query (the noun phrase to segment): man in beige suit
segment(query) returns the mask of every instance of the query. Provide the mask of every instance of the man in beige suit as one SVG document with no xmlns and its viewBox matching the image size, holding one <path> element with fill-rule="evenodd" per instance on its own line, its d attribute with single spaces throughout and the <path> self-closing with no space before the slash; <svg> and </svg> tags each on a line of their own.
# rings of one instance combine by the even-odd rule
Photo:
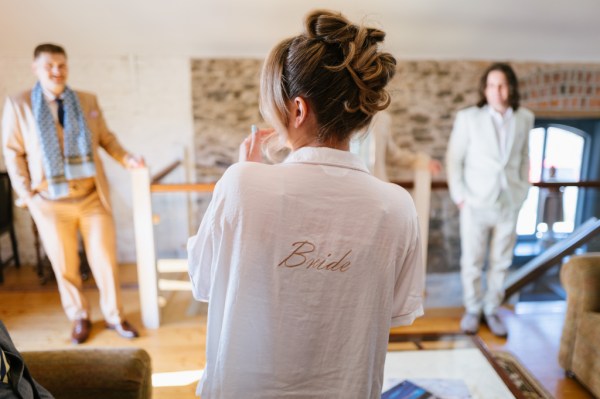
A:
<svg viewBox="0 0 600 399">
<path fill-rule="evenodd" d="M 54 271 L 63 307 L 68 317 L 73 323 L 71 338 L 74 343 L 83 343 L 89 336 L 91 328 L 89 305 L 82 293 L 82 282 L 79 272 L 78 231 L 81 235 L 91 269 L 100 292 L 100 304 L 107 328 L 116 330 L 122 337 L 133 338 L 139 334 L 123 317 L 116 259 L 115 227 L 112 217 L 108 185 L 98 150 L 100 146 L 112 157 L 124 166 L 131 168 L 143 166 L 143 161 L 127 153 L 107 127 L 95 96 L 91 94 L 72 90 L 66 84 L 68 73 L 66 53 L 62 47 L 51 44 L 41 44 L 34 51 L 33 71 L 38 80 L 34 88 L 6 99 L 2 121 L 3 149 L 6 165 L 19 202 L 28 208 L 38 229 L 41 239 Z"/>
<path fill-rule="evenodd" d="M 529 171 L 528 140 L 529 132 L 533 128 L 534 116 L 529 110 L 519 106 L 518 82 L 515 73 L 508 64 L 498 63 L 490 66 L 482 76 L 479 89 L 480 99 L 478 105 L 461 111 L 457 114 L 447 151 L 447 167 L 448 181 L 451 197 L 460 209 L 461 259 L 461 274 L 466 312 L 461 321 L 462 330 L 472 334 L 477 333 L 482 313 L 490 330 L 497 336 L 507 336 L 507 331 L 497 313 L 504 296 L 503 285 L 507 271 L 512 263 L 518 213 L 527 195 L 529 187 L 528 175 Z M 482 294 L 481 277 L 489 241 L 489 252 L 486 294 Z"/>
</svg>

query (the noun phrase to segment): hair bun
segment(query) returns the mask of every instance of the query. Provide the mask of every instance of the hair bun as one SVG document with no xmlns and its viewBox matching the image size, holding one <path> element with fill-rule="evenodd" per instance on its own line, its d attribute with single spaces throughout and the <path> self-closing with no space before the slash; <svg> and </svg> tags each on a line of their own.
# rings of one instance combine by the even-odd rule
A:
<svg viewBox="0 0 600 399">
<path fill-rule="evenodd" d="M 309 38 L 318 39 L 330 44 L 337 43 L 346 43 L 355 39 L 357 32 L 357 27 L 341 15 L 342 14 L 326 10 L 315 10 L 306 17 L 305 26 L 306 32 Z"/>
<path fill-rule="evenodd" d="M 360 110 L 367 115 L 371 115 L 387 107 L 390 102 L 389 94 L 383 89 L 395 73 L 395 59 L 388 53 L 383 53 L 378 50 L 378 44 L 384 40 L 386 34 L 378 29 L 353 24 L 339 13 L 326 10 L 315 10 L 307 16 L 305 22 L 306 36 L 310 39 L 317 39 L 327 44 L 337 46 L 341 51 L 341 57 L 334 64 L 330 63 L 324 66 L 332 72 L 339 72 L 346 71 L 352 78 L 359 90 L 360 94 L 356 101 L 348 100 L 345 105 L 345 109 L 349 112 L 355 112 Z"/>
<path fill-rule="evenodd" d="M 379 29 L 360 27 L 352 23 L 341 14 L 327 10 L 315 10 L 306 17 L 305 24 L 305 29 L 308 37 L 312 39 L 318 39 L 330 44 L 345 44 L 351 42 L 356 41 L 357 37 L 362 41 L 367 41 L 370 45 L 383 41 L 385 37 L 385 33 Z"/>
</svg>

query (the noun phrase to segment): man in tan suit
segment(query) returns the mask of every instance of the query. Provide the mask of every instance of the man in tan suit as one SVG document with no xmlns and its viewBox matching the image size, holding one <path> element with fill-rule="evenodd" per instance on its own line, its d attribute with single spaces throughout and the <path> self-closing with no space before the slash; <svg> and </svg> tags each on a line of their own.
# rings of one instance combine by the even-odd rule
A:
<svg viewBox="0 0 600 399">
<path fill-rule="evenodd" d="M 73 323 L 71 338 L 74 343 L 83 343 L 89 336 L 91 328 L 89 305 L 82 293 L 82 282 L 79 272 L 78 231 L 81 235 L 91 269 L 100 292 L 100 304 L 107 328 L 116 330 L 122 337 L 133 338 L 139 334 L 123 317 L 117 266 L 115 233 L 107 181 L 98 150 L 99 146 L 125 167 L 132 168 L 143 166 L 143 160 L 127 153 L 107 127 L 95 95 L 71 90 L 66 84 L 68 73 L 66 53 L 62 47 L 51 44 L 41 44 L 34 51 L 33 71 L 38 80 L 34 88 L 6 99 L 2 122 L 4 156 L 13 187 L 21 204 L 27 206 L 37 226 L 41 239 L 54 271 L 63 307 L 68 317 Z"/>
<path fill-rule="evenodd" d="M 528 137 L 534 123 L 534 113 L 519 106 L 518 80 L 509 64 L 497 63 L 490 66 L 482 76 L 479 89 L 480 101 L 476 106 L 462 110 L 457 114 L 447 151 L 447 167 L 448 181 L 451 197 L 460 209 L 461 263 L 461 274 L 466 312 L 461 321 L 463 331 L 473 334 L 477 332 L 482 314 L 490 330 L 497 336 L 507 336 L 507 331 L 497 312 L 504 296 L 503 285 L 507 271 L 512 263 L 514 245 L 516 238 L 516 225 L 519 211 L 527 195 L 529 187 L 529 172 Z M 489 242 L 489 256 L 486 294 L 482 292 L 481 277 Z"/>
</svg>

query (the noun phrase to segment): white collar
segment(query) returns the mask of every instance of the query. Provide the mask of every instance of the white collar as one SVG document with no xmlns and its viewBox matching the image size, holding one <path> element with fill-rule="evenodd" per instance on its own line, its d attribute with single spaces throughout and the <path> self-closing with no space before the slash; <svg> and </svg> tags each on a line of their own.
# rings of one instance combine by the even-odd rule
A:
<svg viewBox="0 0 600 399">
<path fill-rule="evenodd" d="M 492 117 L 499 121 L 505 122 L 509 120 L 512 116 L 513 115 L 513 111 L 512 107 L 507 108 L 507 109 L 504 114 L 502 114 L 490 106 L 486 105 L 488 111 Z"/>
<path fill-rule="evenodd" d="M 53 93 L 51 91 L 47 90 L 44 88 L 42 88 L 43 95 L 47 102 L 52 102 L 56 100 L 57 98 L 64 99 L 64 91 L 60 94 L 57 96 Z"/>
<path fill-rule="evenodd" d="M 347 151 L 335 149 L 327 147 L 303 147 L 295 151 L 294 151 L 284 160 L 284 164 L 296 163 L 313 164 L 331 166 L 352 169 L 364 172 L 369 173 L 368 169 L 362 160 L 356 155 Z"/>
</svg>

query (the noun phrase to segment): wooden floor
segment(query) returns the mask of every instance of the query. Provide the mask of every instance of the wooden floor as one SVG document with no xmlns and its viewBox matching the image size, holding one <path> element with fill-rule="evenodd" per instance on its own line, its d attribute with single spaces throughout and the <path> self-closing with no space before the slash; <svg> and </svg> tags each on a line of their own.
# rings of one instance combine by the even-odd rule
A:
<svg viewBox="0 0 600 399">
<path fill-rule="evenodd" d="M 98 293 L 91 281 L 85 284 L 85 292 L 92 305 L 93 329 L 91 339 L 81 346 L 88 347 L 141 347 L 148 351 L 152 358 L 154 387 L 153 399 L 193 398 L 197 381 L 204 364 L 205 316 L 205 305 L 193 302 L 190 293 L 182 292 L 166 297 L 162 315 L 162 326 L 156 330 L 141 330 L 141 338 L 131 341 L 120 338 L 113 331 L 105 330 L 98 306 Z M 504 308 L 501 315 L 509 327 L 509 338 L 505 340 L 496 338 L 483 328 L 479 335 L 492 350 L 498 349 L 509 351 L 516 355 L 549 392 L 559 399 L 593 398 L 576 381 L 566 378 L 557 361 L 558 348 L 564 314 L 561 304 L 539 305 L 520 305 L 514 310 Z M 13 266 L 5 270 L 5 282 L 0 288 L 0 317 L 9 329 L 17 347 L 23 351 L 74 347 L 69 341 L 71 324 L 64 316 L 55 284 L 52 280 L 41 287 L 31 266 L 17 270 Z M 426 316 L 417 320 L 414 325 L 403 329 L 408 332 L 459 332 L 459 322 L 462 312 L 460 308 L 438 309 L 426 309 Z M 125 265 L 120 268 L 126 316 L 134 324 L 141 327 L 138 292 L 135 281 L 135 265 Z M 170 376 L 181 376 L 181 380 L 176 386 Z"/>
</svg>

